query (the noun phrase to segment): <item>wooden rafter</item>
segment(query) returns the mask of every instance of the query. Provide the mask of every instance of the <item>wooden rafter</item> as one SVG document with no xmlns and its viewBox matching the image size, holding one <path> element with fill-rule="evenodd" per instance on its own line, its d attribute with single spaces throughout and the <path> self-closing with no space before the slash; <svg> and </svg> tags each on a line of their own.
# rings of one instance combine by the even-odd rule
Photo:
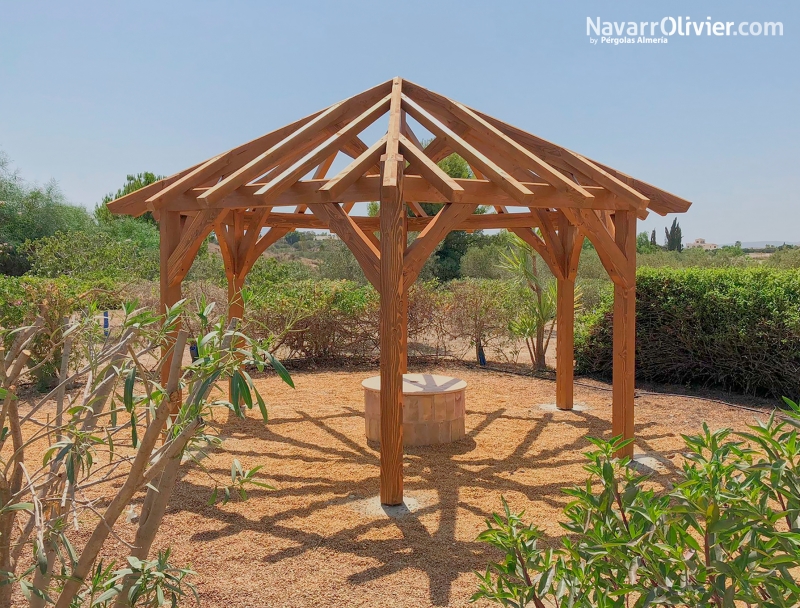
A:
<svg viewBox="0 0 800 608">
<path fill-rule="evenodd" d="M 386 94 L 384 84 L 351 98 L 335 104 L 231 174 L 197 198 L 209 206 L 217 202 L 243 185 L 259 177 L 276 164 L 283 157 L 310 141 L 323 130 L 337 122 L 359 114 L 367 107 Z"/>
<path fill-rule="evenodd" d="M 450 147 L 454 149 L 469 162 L 477 167 L 487 176 L 505 191 L 520 204 L 525 205 L 533 201 L 533 193 L 494 162 L 467 142 L 414 101 L 404 95 L 403 102 L 405 110 L 429 130 L 444 138 Z"/>
<path fill-rule="evenodd" d="M 490 149 L 494 148 L 519 166 L 533 172 L 571 199 L 584 204 L 592 197 L 590 193 L 543 160 L 524 147 L 466 106 L 413 84 L 409 82 L 407 94 L 433 111 L 439 110 L 444 112 L 444 117 L 453 116 L 451 124 L 457 121 L 462 123 L 476 134 L 477 138 L 485 143 Z"/>
<path fill-rule="evenodd" d="M 378 162 L 385 149 L 387 138 L 388 137 L 384 136 L 363 152 L 338 174 L 333 178 L 325 182 L 318 188 L 318 192 L 322 195 L 322 199 L 325 202 L 337 201 L 346 190 L 364 176 L 364 174 L 369 167 Z"/>
<path fill-rule="evenodd" d="M 390 100 L 388 96 L 373 105 L 352 121 L 331 136 L 300 159 L 284 169 L 267 183 L 255 192 L 254 196 L 263 197 L 264 201 L 269 202 L 326 158 L 333 152 L 339 150 L 341 146 L 354 138 L 365 128 L 387 111 Z"/>
</svg>

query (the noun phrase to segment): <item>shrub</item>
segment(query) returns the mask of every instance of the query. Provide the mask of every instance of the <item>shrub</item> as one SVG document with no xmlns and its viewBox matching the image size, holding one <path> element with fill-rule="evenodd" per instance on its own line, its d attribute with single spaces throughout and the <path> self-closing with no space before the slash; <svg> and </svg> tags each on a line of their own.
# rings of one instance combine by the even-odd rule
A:
<svg viewBox="0 0 800 608">
<path fill-rule="evenodd" d="M 144 247 L 132 239 L 122 239 L 118 235 L 95 229 L 88 231 L 61 232 L 49 237 L 42 238 L 26 243 L 25 249 L 30 259 L 32 274 L 48 277 L 68 276 L 88 280 L 104 279 L 127 280 L 138 278 L 154 280 L 159 276 L 158 247 Z M 147 223 L 137 222 L 140 226 L 147 227 Z"/>
<path fill-rule="evenodd" d="M 794 248 L 792 249 L 782 249 L 777 251 L 771 255 L 765 260 L 764 265 L 770 267 L 781 269 L 796 269 L 800 268 L 800 248 Z"/>
<path fill-rule="evenodd" d="M 476 360 L 480 360 L 480 349 L 500 351 L 507 347 L 511 340 L 509 327 L 519 309 L 520 291 L 514 283 L 509 281 L 496 281 L 485 279 L 464 279 L 451 282 L 448 286 L 449 300 L 444 311 L 448 320 L 448 332 L 452 338 L 466 341 L 468 345 L 475 349 Z M 462 351 L 461 356 L 466 353 Z"/>
<path fill-rule="evenodd" d="M 74 393 L 64 407 L 64 392 L 53 391 L 42 399 L 31 399 L 21 409 L 16 391 L 21 379 L 37 365 L 30 358 L 30 347 L 47 329 L 41 316 L 31 326 L 0 331 L 0 342 L 10 338 L 12 345 L 0 370 L 0 395 L 4 432 L 0 434 L 0 449 L 6 457 L 0 476 L 0 565 L 0 606 L 11 606 L 12 594 L 17 587 L 31 608 L 53 603 L 59 608 L 71 606 L 163 606 L 168 599 L 172 606 L 194 589 L 185 579 L 192 572 L 169 564 L 169 551 L 160 552 L 154 561 L 147 558 L 179 477 L 185 449 L 222 442 L 204 423 L 219 406 L 244 419 L 243 406 L 253 410 L 256 403 L 266 423 L 268 411 L 251 378 L 239 365 L 270 366 L 291 386 L 291 379 L 284 368 L 268 353 L 223 319 L 196 337 L 200 358 L 183 368 L 177 355 L 170 364 L 162 347 L 170 334 L 175 336 L 175 353 L 183 353 L 189 336 L 185 329 L 178 330 L 183 310 L 178 304 L 161 317 L 126 303 L 122 328 L 104 337 L 91 314 L 86 314 L 58 339 L 65 349 L 77 340 L 91 343 L 73 367 L 64 367 L 64 384 L 77 381 L 85 386 Z M 127 543 L 129 568 L 113 571 L 113 563 L 104 567 L 100 558 L 114 529 L 126 510 L 131 514 L 138 497 L 143 499 L 133 542 Z M 224 503 L 234 494 L 246 500 L 248 486 L 269 487 L 255 476 L 261 467 L 245 469 L 234 459 L 227 479 L 207 470 L 215 484 L 209 503 L 213 505 L 220 495 Z M 86 500 L 86 489 L 105 483 L 109 501 L 96 510 L 97 500 Z M 89 528 L 85 541 L 74 547 L 70 521 Z M 230 380 L 231 402 L 209 394 L 225 380 Z M 169 372 L 165 385 L 159 382 L 165 364 Z M 46 409 L 56 397 L 55 419 Z M 174 398 L 183 389 L 185 396 L 178 405 Z"/>
<path fill-rule="evenodd" d="M 250 286 L 257 287 L 264 284 L 292 280 L 290 281 L 303 280 L 311 278 L 311 268 L 299 261 L 293 260 L 289 260 L 285 261 L 272 257 L 267 258 L 262 256 L 255 263 L 246 278 L 246 284 Z"/>
<path fill-rule="evenodd" d="M 316 359 L 338 358 L 347 356 L 362 357 L 370 355 L 376 350 L 378 335 L 378 295 L 371 286 L 357 284 L 350 281 L 307 281 L 275 283 L 248 288 L 244 293 L 245 305 L 245 318 L 252 334 L 267 342 L 271 351 L 284 346 L 288 350 L 289 356 Z"/>
<path fill-rule="evenodd" d="M 565 509 L 566 522 L 561 524 L 571 536 L 553 550 L 538 546 L 543 534 L 536 526 L 523 523 L 522 514 L 513 514 L 504 502 L 505 513 L 487 521 L 487 529 L 478 538 L 502 551 L 503 560 L 491 563 L 484 574 L 479 574 L 479 591 L 473 596 L 516 608 L 549 606 L 581 608 L 667 605 L 725 607 L 737 605 L 787 607 L 799 605 L 800 589 L 790 571 L 800 566 L 800 508 L 797 489 L 800 483 L 798 417 L 782 420 L 773 414 L 766 423 L 759 422 L 740 438 L 731 438 L 731 430 L 710 431 L 705 424 L 701 435 L 684 438 L 687 450 L 678 485 L 670 493 L 658 494 L 646 486 L 646 477 L 631 470 L 629 457 L 618 459 L 612 455 L 623 442 L 592 440 L 597 449 L 587 453 L 589 478 L 584 486 L 565 491 L 572 499 Z"/>
<path fill-rule="evenodd" d="M 636 374 L 638 379 L 656 382 L 712 386 L 745 393 L 797 397 L 800 393 L 800 271 L 777 271 L 760 268 L 746 269 L 728 268 L 724 269 L 640 269 L 637 273 L 637 289 Z M 576 337 L 576 368 L 578 372 L 610 377 L 612 370 L 612 299 L 609 292 L 598 309 L 581 319 Z"/>
<path fill-rule="evenodd" d="M 464 277 L 491 279 L 506 279 L 511 278 L 511 274 L 503 265 L 504 256 L 507 255 L 509 247 L 503 244 L 494 242 L 486 245 L 469 247 L 461 258 L 460 263 L 460 273 Z"/>
</svg>

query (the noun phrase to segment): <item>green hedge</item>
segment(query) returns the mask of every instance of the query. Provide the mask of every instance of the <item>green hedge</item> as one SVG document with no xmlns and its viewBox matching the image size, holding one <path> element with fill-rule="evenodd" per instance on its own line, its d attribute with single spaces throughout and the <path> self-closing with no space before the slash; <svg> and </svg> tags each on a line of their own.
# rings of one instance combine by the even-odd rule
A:
<svg viewBox="0 0 800 608">
<path fill-rule="evenodd" d="M 797 398 L 800 394 L 800 270 L 782 271 L 762 268 L 690 269 L 644 269 L 637 271 L 637 299 L 636 370 L 638 379 L 662 383 L 711 386 L 744 393 Z M 580 320 L 576 337 L 576 371 L 610 378 L 612 370 L 612 297 L 607 293 L 597 310 Z"/>
</svg>

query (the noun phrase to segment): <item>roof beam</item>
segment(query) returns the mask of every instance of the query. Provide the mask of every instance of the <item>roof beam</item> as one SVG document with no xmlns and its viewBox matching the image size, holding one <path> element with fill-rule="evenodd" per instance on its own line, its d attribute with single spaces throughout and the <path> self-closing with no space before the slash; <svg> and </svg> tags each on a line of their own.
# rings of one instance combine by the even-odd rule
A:
<svg viewBox="0 0 800 608">
<path fill-rule="evenodd" d="M 416 168 L 420 175 L 426 179 L 450 202 L 457 202 L 461 200 L 464 190 L 457 182 L 446 173 L 421 150 L 407 138 L 400 134 L 399 141 L 399 147 L 405 159 L 409 162 L 411 166 Z"/>
<path fill-rule="evenodd" d="M 240 187 L 262 175 L 282 159 L 313 139 L 322 131 L 334 124 L 359 114 L 367 107 L 386 94 L 386 85 L 382 84 L 356 96 L 335 104 L 246 164 L 198 197 L 200 203 L 211 206 Z"/>
<path fill-rule="evenodd" d="M 342 144 L 350 141 L 389 109 L 390 97 L 386 96 L 366 110 L 360 115 L 321 144 L 309 152 L 303 157 L 282 171 L 275 177 L 255 192 L 255 196 L 263 197 L 264 202 L 268 202 L 306 174 L 312 168 L 317 165 L 334 151 L 338 150 Z"/>
<path fill-rule="evenodd" d="M 517 180 L 472 146 L 417 103 L 403 94 L 403 106 L 406 111 L 429 130 L 444 138 L 447 144 L 472 164 L 476 166 L 487 176 L 519 203 L 525 205 L 533 201 L 533 193 Z"/>
<path fill-rule="evenodd" d="M 661 214 L 668 212 L 686 212 L 692 203 L 670 193 L 638 180 L 607 166 L 533 135 L 479 111 L 471 110 L 520 143 L 554 164 L 558 163 L 584 174 L 598 184 L 628 201 L 636 208 L 641 209 L 642 204 Z"/>
<path fill-rule="evenodd" d="M 465 230 L 527 228 L 538 228 L 540 224 L 540 216 L 532 213 L 500 213 L 478 214 L 473 213 L 462 218 L 450 230 Z M 293 229 L 297 228 L 320 229 L 328 229 L 329 225 L 325 220 L 310 214 L 287 212 L 273 212 L 268 213 L 262 224 L 261 228 L 272 227 Z M 379 230 L 379 219 L 365 216 L 348 216 L 365 232 L 373 232 Z M 437 216 L 411 217 L 407 218 L 409 232 L 422 232 L 438 215 Z M 253 214 L 245 217 L 245 228 L 249 227 Z M 454 208 L 469 208 L 473 205 L 460 205 L 448 204 Z M 225 225 L 231 224 L 230 220 L 226 220 L 221 223 Z M 193 218 L 197 212 L 189 212 Z"/>
<path fill-rule="evenodd" d="M 365 174 L 366 170 L 380 160 L 380 156 L 384 153 L 387 136 L 384 136 L 365 151 L 333 178 L 327 181 L 320 187 L 318 191 L 322 196 L 323 200 L 330 201 L 337 201 L 344 192 Z"/>
</svg>

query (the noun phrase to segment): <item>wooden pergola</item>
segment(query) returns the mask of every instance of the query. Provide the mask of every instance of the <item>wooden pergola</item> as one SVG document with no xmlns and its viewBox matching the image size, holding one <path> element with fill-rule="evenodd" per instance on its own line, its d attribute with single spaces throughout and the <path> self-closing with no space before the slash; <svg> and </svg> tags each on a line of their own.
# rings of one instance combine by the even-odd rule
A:
<svg viewBox="0 0 800 608">
<path fill-rule="evenodd" d="M 557 279 L 557 407 L 567 410 L 573 407 L 574 285 L 583 238 L 589 238 L 614 284 L 613 335 L 613 435 L 634 438 L 634 409 L 636 222 L 651 210 L 661 215 L 686 211 L 692 203 L 399 77 L 384 83 L 107 204 L 112 213 L 137 216 L 151 210 L 160 223 L 161 309 L 181 299 L 181 285 L 204 239 L 214 230 L 219 242 L 228 281 L 229 317 L 242 317 L 241 289 L 250 268 L 269 246 L 296 228 L 329 229 L 350 248 L 368 279 L 380 294 L 380 357 L 381 399 L 380 500 L 393 506 L 403 501 L 402 377 L 407 365 L 407 293 L 427 258 L 449 231 L 504 228 L 516 234 L 539 253 Z M 436 163 L 455 152 L 468 161 L 475 179 L 451 179 Z M 358 135 L 388 113 L 387 133 L 369 147 Z M 378 218 L 350 215 L 356 202 L 380 201 Z M 406 119 L 410 117 L 435 137 L 424 147 Z M 326 175 L 340 152 L 354 159 L 333 178 Z M 427 215 L 420 202 L 444 203 L 434 216 Z M 480 205 L 490 206 L 494 213 L 474 214 Z M 407 233 L 418 233 L 409 245 Z M 632 444 L 623 451 L 632 454 Z"/>
</svg>

